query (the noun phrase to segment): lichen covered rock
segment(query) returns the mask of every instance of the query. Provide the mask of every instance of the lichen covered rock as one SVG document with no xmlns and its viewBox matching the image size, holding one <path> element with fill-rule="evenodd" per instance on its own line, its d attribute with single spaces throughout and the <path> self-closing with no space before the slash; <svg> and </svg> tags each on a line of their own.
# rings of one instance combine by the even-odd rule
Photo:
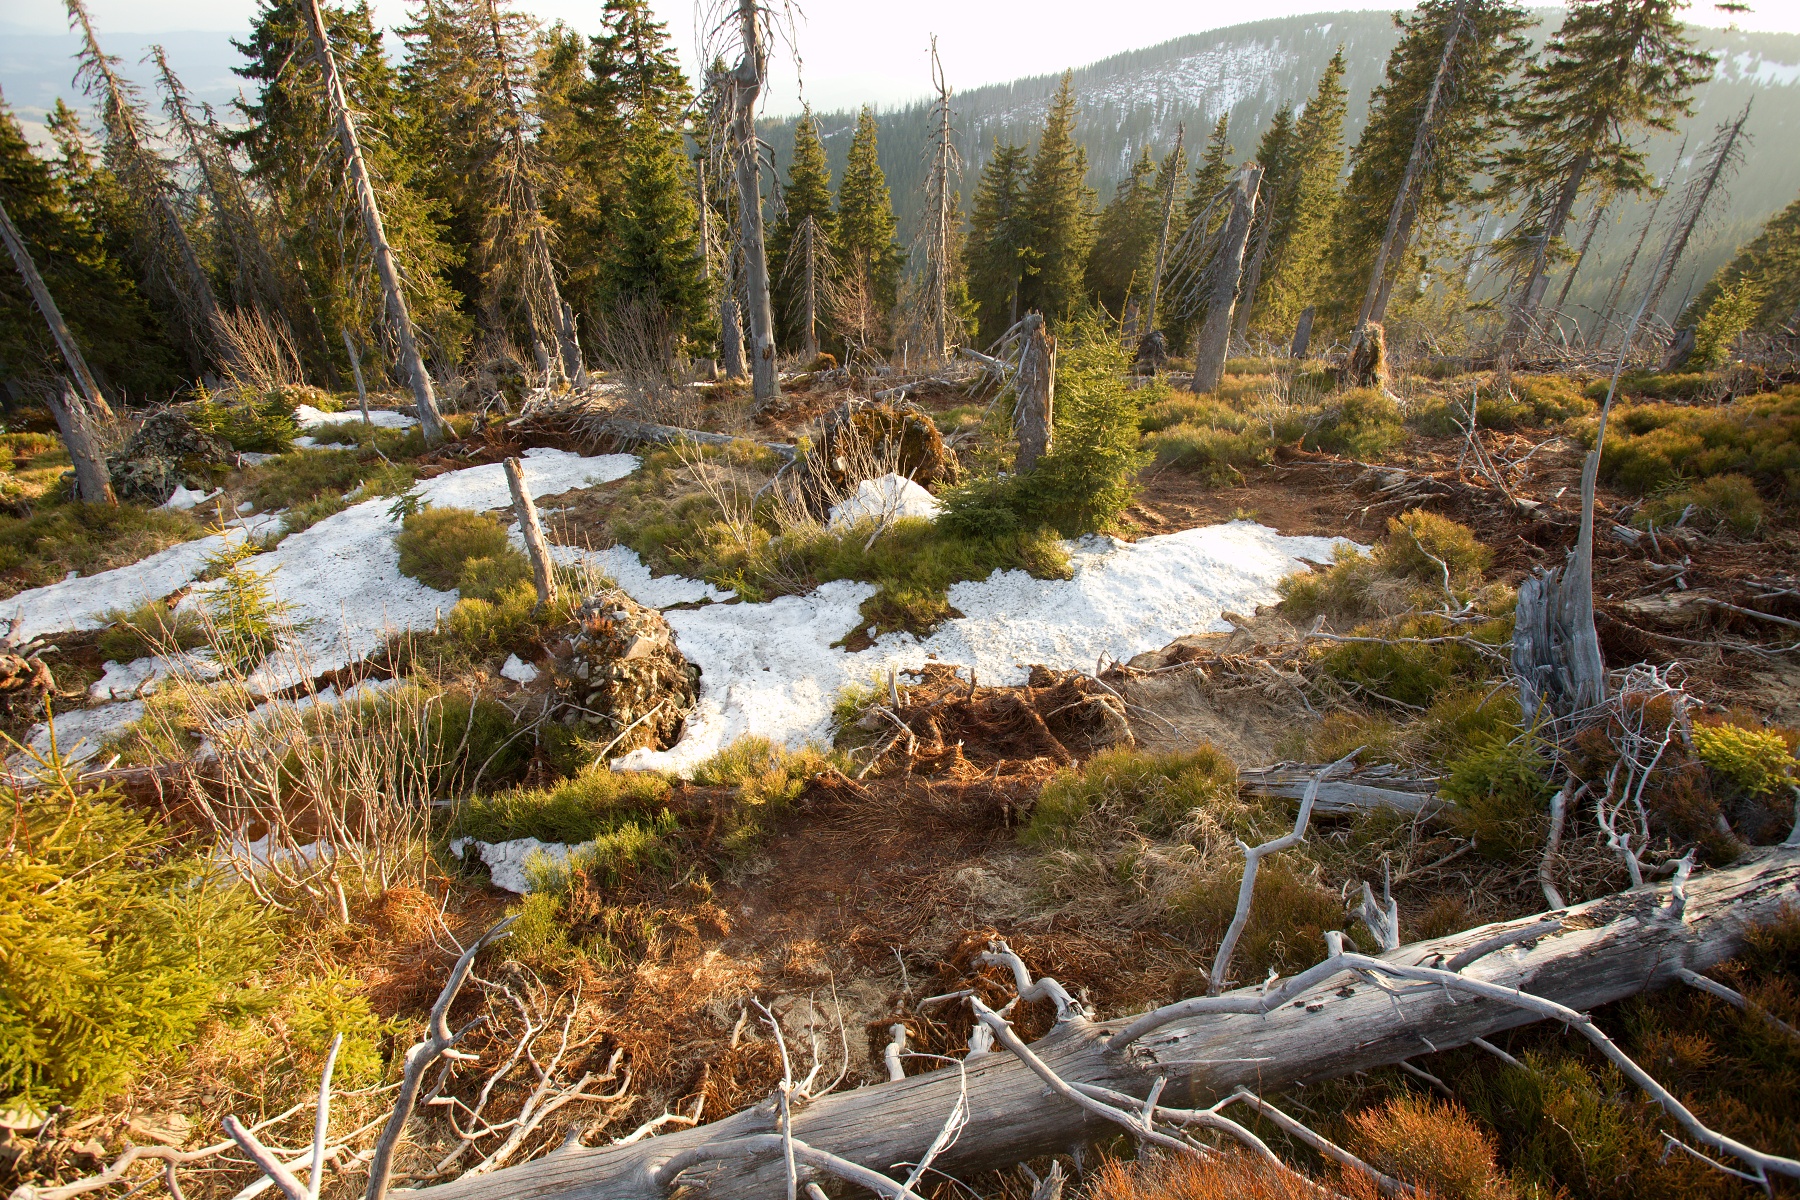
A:
<svg viewBox="0 0 1800 1200">
<path fill-rule="evenodd" d="M 667 749 L 682 735 L 685 716 L 697 699 L 700 669 L 682 655 L 662 614 L 635 602 L 621 590 L 608 588 L 588 598 L 576 612 L 575 626 L 553 650 L 556 689 L 567 705 L 565 720 L 572 725 L 590 727 L 595 735 L 618 740 L 606 753 L 612 758 L 640 748 Z"/>
<path fill-rule="evenodd" d="M 113 488 L 119 500 L 161 506 L 181 487 L 206 492 L 212 487 L 208 467 L 235 465 L 237 453 L 222 439 L 200 429 L 177 411 L 163 411 L 151 414 L 118 452 L 106 460 Z"/>
</svg>

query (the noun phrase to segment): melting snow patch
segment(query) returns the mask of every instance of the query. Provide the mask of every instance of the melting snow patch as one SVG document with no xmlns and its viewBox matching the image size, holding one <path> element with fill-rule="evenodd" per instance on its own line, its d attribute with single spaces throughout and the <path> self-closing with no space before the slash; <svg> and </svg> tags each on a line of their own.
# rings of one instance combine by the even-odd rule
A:
<svg viewBox="0 0 1800 1200">
<path fill-rule="evenodd" d="M 660 609 L 678 605 L 728 601 L 735 598 L 735 592 L 718 588 L 707 582 L 678 575 L 655 576 L 631 548 L 617 545 L 598 551 L 586 551 L 576 547 L 551 545 L 551 557 L 561 566 L 584 564 L 590 569 L 611 579 L 636 601 L 649 607 Z M 513 539 L 520 547 L 524 546 L 515 526 Z"/>
<path fill-rule="evenodd" d="M 453 839 L 449 845 L 450 851 L 461 858 L 470 846 L 474 846 L 489 869 L 494 887 L 521 895 L 530 892 L 529 869 L 566 868 L 572 852 L 592 843 L 585 843 L 573 847 L 565 843 L 546 843 L 530 837 L 495 843 L 483 842 L 470 838 Z"/>
<path fill-rule="evenodd" d="M 19 643 L 47 633 L 101 628 L 104 615 L 115 610 L 129 611 L 148 601 L 161 598 L 188 584 L 202 568 L 207 557 L 244 536 L 241 529 L 232 529 L 167 548 L 130 565 L 22 592 L 0 604 L 0 612 L 13 616 L 12 638 Z"/>
<path fill-rule="evenodd" d="M 187 511 L 220 495 L 224 489 L 216 488 L 210 492 L 204 492 L 187 488 L 183 485 L 177 484 L 171 496 L 162 504 L 161 508 L 178 511 Z"/>
<path fill-rule="evenodd" d="M 307 405 L 298 405 L 293 413 L 296 423 L 301 429 L 310 430 L 325 426 L 335 426 L 351 422 L 362 423 L 361 411 L 328 413 Z M 408 428 L 418 424 L 418 419 L 413 416 L 388 410 L 370 409 L 369 422 L 377 428 L 398 429 Z"/>
<path fill-rule="evenodd" d="M 218 674 L 219 666 L 203 653 L 185 653 L 174 657 L 156 656 L 137 659 L 124 664 L 109 660 L 103 664 L 104 676 L 89 687 L 90 699 L 102 701 L 133 699 L 154 694 L 164 679 L 178 671 L 203 678 L 210 678 Z"/>
<path fill-rule="evenodd" d="M 143 716 L 145 707 L 141 701 L 132 700 L 54 714 L 50 722 L 34 724 L 26 740 L 27 747 L 39 756 L 48 757 L 52 748 L 52 732 L 57 754 L 67 762 L 84 762 L 96 755 L 107 738 Z M 21 753 L 13 756 L 8 765 L 13 771 L 28 770 L 35 765 L 30 755 Z"/>
<path fill-rule="evenodd" d="M 537 679 L 539 675 L 538 667 L 522 660 L 515 654 L 510 654 L 500 670 L 501 677 L 522 684 L 527 684 Z"/>
<path fill-rule="evenodd" d="M 914 517 L 935 520 L 940 508 L 938 501 L 929 492 L 912 480 L 893 473 L 859 483 L 856 494 L 830 509 L 827 525 L 832 530 L 846 529 L 866 519 L 885 525 L 897 519 Z"/>
<path fill-rule="evenodd" d="M 1338 538 L 1286 537 L 1252 522 L 1235 522 L 1127 543 L 1092 537 L 1071 545 L 1071 580 L 1038 580 L 1020 571 L 996 572 L 986 580 L 953 585 L 948 601 L 962 613 L 922 642 L 905 633 L 886 634 L 865 651 L 851 653 L 831 646 L 862 621 L 858 606 L 876 591 L 870 583 L 830 582 L 806 596 L 785 596 L 764 604 L 715 606 L 666 614 L 682 652 L 702 668 L 701 697 L 681 742 L 667 751 L 636 751 L 615 762 L 619 768 L 688 771 L 736 738 L 751 733 L 793 746 L 828 737 L 833 700 L 842 688 L 895 670 L 915 669 L 927 659 L 973 667 L 983 683 L 1021 683 L 1030 664 L 1091 671 L 1102 656 L 1120 661 L 1188 634 L 1228 629 L 1220 614 L 1276 601 L 1278 580 L 1304 567 L 1302 560 L 1330 561 Z"/>
</svg>

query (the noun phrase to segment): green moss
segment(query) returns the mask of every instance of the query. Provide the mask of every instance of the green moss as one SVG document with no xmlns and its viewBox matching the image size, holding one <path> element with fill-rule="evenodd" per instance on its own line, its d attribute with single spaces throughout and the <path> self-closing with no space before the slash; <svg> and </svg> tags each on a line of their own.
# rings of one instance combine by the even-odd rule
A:
<svg viewBox="0 0 1800 1200">
<path fill-rule="evenodd" d="M 1528 734 L 1477 736 L 1469 747 L 1448 760 L 1439 795 L 1454 805 L 1452 819 L 1461 832 L 1475 839 L 1483 856 L 1503 860 L 1534 853 L 1541 835 L 1547 803 L 1553 791 L 1549 776 L 1549 764 Z"/>
<path fill-rule="evenodd" d="M 448 831 L 451 836 L 466 836 L 492 842 L 531 837 L 547 842 L 582 843 L 630 822 L 651 818 L 663 810 L 671 786 L 668 777 L 652 772 L 615 772 L 601 765 L 550 788 L 515 789 L 473 799 L 458 809 Z"/>
<path fill-rule="evenodd" d="M 1800 384 L 1775 393 L 1750 396 L 1728 404 L 1703 407 L 1668 404 L 1638 404 L 1616 410 L 1609 431 L 1601 469 L 1604 480 L 1637 493 L 1655 493 L 1675 484 L 1726 475 L 1746 476 L 1765 492 L 1786 495 L 1800 483 Z M 1583 435 L 1591 445 L 1595 428 L 1590 422 Z"/>
<path fill-rule="evenodd" d="M 1165 837 L 1170 835 L 1198 808 L 1218 809 L 1236 802 L 1237 767 L 1223 751 L 1207 743 L 1189 753 L 1151 756 L 1127 749 L 1104 751 L 1079 768 L 1064 768 L 1045 787 L 1019 836 L 1028 845 L 1049 847 L 1093 839 L 1094 832 L 1083 828 L 1092 820 L 1102 820 L 1116 830 L 1119 821 L 1127 821 L 1144 832 Z"/>
<path fill-rule="evenodd" d="M 1398 405 L 1383 392 L 1371 388 L 1348 389 L 1329 397 L 1302 443 L 1307 448 L 1363 459 L 1377 457 L 1404 442 L 1407 434 Z"/>
</svg>

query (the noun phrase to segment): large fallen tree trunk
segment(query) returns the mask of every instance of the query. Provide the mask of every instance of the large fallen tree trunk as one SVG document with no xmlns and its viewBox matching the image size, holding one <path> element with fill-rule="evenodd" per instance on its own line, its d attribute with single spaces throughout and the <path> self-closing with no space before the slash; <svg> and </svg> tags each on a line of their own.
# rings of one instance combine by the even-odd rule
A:
<svg viewBox="0 0 1800 1200">
<path fill-rule="evenodd" d="M 1062 1080 L 1145 1098 L 1160 1078 L 1167 1079 L 1160 1104 L 1219 1100 L 1243 1084 L 1265 1091 L 1398 1062 L 1541 1019 L 1541 1015 L 1504 1002 L 1430 985 L 1384 989 L 1345 969 L 1287 997 L 1265 1014 L 1209 1014 L 1095 1022 L 1073 1015 L 1030 1049 Z M 1470 980 L 1519 989 L 1577 1010 L 1591 1008 L 1679 980 L 1681 971 L 1705 971 L 1737 953 L 1746 930 L 1800 901 L 1800 849 L 1779 848 L 1746 864 L 1685 880 L 1685 904 L 1676 902 L 1674 885 L 1643 887 L 1557 912 L 1555 921 L 1529 917 L 1399 948 L 1382 956 L 1382 962 L 1460 971 Z M 564 1149 L 537 1161 L 427 1189 L 432 1200 L 546 1197 L 665 1200 L 678 1168 L 682 1183 L 714 1198 L 778 1195 L 786 1176 L 775 1100 L 713 1123 L 622 1146 Z M 1119 1127 L 1047 1087 L 1018 1056 L 994 1051 L 966 1062 L 968 1125 L 933 1161 L 934 1170 L 956 1174 L 1001 1167 L 1119 1132 Z M 953 1067 L 821 1098 L 793 1111 L 791 1133 L 797 1142 L 882 1173 L 926 1157 L 962 1089 L 963 1074 Z M 1188 1004 L 1254 1003 L 1264 993 L 1253 987 Z M 1108 1042 L 1132 1024 L 1146 1031 L 1120 1052 Z"/>
</svg>

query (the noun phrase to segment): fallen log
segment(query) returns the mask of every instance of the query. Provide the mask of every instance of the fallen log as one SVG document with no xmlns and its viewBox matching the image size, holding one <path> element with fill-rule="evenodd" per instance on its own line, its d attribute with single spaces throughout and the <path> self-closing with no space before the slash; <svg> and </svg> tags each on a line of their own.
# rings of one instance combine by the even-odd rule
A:
<svg viewBox="0 0 1800 1200">
<path fill-rule="evenodd" d="M 1099 1022 L 1072 1015 L 1031 1048 L 1036 1059 L 1078 1090 L 1105 1089 L 1139 1099 L 1159 1088 L 1163 1104 L 1223 1100 L 1244 1085 L 1262 1092 L 1391 1064 L 1431 1051 L 1454 1048 L 1542 1018 L 1540 1014 L 1494 999 L 1427 985 L 1388 990 L 1346 970 L 1315 980 L 1264 1014 L 1184 1013 L 1174 1006 L 1143 1017 Z M 1537 915 L 1406 946 L 1380 956 L 1386 964 L 1462 971 L 1469 980 L 1523 991 L 1581 1011 L 1681 980 L 1681 971 L 1705 971 L 1739 952 L 1745 931 L 1800 901 L 1800 847 L 1763 850 L 1753 861 L 1670 885 L 1651 885 L 1558 911 L 1554 922 Z M 973 1055 L 966 1064 L 816 1099 L 792 1112 L 788 1133 L 795 1141 L 882 1173 L 925 1157 L 966 1085 L 968 1125 L 934 1160 L 934 1169 L 951 1175 L 1002 1167 L 1116 1133 L 1119 1128 L 1090 1108 L 1046 1091 L 1042 1079 L 1014 1053 Z M 427 1189 L 431 1200 L 550 1197 L 590 1200 L 665 1200 L 671 1180 L 663 1168 L 677 1158 L 697 1165 L 680 1180 L 710 1198 L 776 1195 L 786 1176 L 774 1099 L 719 1121 L 627 1145 L 591 1148 L 571 1145 L 537 1161 Z M 1257 1003 L 1268 995 L 1258 987 L 1184 1004 Z M 1115 1050 L 1109 1043 L 1130 1026 L 1131 1045 Z"/>
<path fill-rule="evenodd" d="M 1384 807 L 1411 814 L 1429 814 L 1445 806 L 1436 796 L 1436 780 L 1407 772 L 1392 764 L 1378 764 L 1356 770 L 1345 779 L 1326 779 L 1318 784 L 1314 810 L 1323 814 L 1354 813 Z M 1254 794 L 1300 800 L 1321 768 L 1316 765 L 1278 763 L 1268 767 L 1240 770 L 1240 783 Z"/>
</svg>

